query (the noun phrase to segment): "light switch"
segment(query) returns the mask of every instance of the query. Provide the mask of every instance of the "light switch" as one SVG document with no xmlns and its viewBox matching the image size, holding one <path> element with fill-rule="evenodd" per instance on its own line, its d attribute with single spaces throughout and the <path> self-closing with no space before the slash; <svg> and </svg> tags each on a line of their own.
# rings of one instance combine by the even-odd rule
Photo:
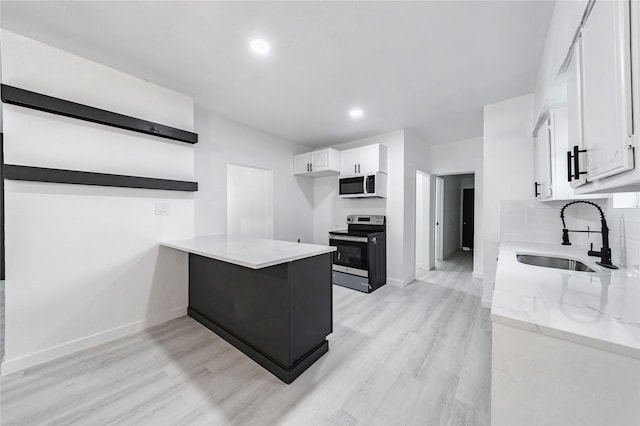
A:
<svg viewBox="0 0 640 426">
<path fill-rule="evenodd" d="M 156 203 L 155 206 L 155 215 L 169 215 L 170 208 L 170 204 L 168 203 Z"/>
</svg>

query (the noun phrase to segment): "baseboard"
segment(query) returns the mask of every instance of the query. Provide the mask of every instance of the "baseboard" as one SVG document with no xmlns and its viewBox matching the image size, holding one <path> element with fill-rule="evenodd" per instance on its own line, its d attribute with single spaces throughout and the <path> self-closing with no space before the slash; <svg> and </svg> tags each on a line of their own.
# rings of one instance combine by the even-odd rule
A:
<svg viewBox="0 0 640 426">
<path fill-rule="evenodd" d="M 404 287 L 415 280 L 415 275 L 411 275 L 410 277 L 404 280 L 395 279 L 391 278 L 387 278 L 387 284 L 389 284 L 398 287 Z"/>
<path fill-rule="evenodd" d="M 484 275 L 483 273 L 473 272 L 472 275 L 473 278 L 484 279 Z"/>
<path fill-rule="evenodd" d="M 481 301 L 481 305 L 483 308 L 490 309 L 492 305 L 492 300 L 483 298 Z"/>
<path fill-rule="evenodd" d="M 76 352 L 96 346 L 160 324 L 187 314 L 187 306 L 176 308 L 149 318 L 76 340 L 38 352 L 14 359 L 5 360 L 0 367 L 0 375 L 4 375 L 29 368 Z"/>
</svg>

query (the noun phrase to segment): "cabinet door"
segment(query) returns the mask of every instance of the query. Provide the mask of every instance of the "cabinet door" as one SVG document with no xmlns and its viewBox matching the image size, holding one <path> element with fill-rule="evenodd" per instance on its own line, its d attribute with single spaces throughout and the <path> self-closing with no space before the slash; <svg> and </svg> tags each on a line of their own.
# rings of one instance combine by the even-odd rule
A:
<svg viewBox="0 0 640 426">
<path fill-rule="evenodd" d="M 630 1 L 596 1 L 581 34 L 581 102 L 583 147 L 586 151 L 586 163 L 582 169 L 587 171 L 587 180 L 591 181 L 621 173 L 633 169 L 633 151 L 631 147 L 632 125 L 631 109 L 630 20 Z"/>
<path fill-rule="evenodd" d="M 310 153 L 305 153 L 294 156 L 294 174 L 305 174 L 309 172 L 310 164 Z"/>
<path fill-rule="evenodd" d="M 311 162 L 312 171 L 324 171 L 329 169 L 330 165 L 330 159 L 329 150 L 325 149 L 326 150 L 315 151 L 310 153 L 311 157 L 310 164 Z"/>
<path fill-rule="evenodd" d="M 535 166 L 535 182 L 536 198 L 540 200 L 545 200 L 551 198 L 552 194 L 551 157 L 551 131 L 549 117 L 538 131 L 538 135 L 535 141 L 535 156 L 534 160 Z"/>
<path fill-rule="evenodd" d="M 567 179 L 571 188 L 576 188 L 583 185 L 587 182 L 586 176 L 586 172 L 575 178 L 574 173 L 574 160 L 572 154 L 574 147 L 577 147 L 579 151 L 583 151 L 582 99 L 581 98 L 582 89 L 581 58 L 581 40 L 579 40 L 575 46 L 567 71 L 567 123 L 568 143 L 567 150 L 569 153 L 569 158 L 564 160 L 567 164 Z M 583 164 L 581 168 L 584 170 L 584 163 L 585 157 L 584 153 L 579 153 L 579 158 Z M 557 178 L 564 179 L 566 177 L 557 176 Z"/>
<path fill-rule="evenodd" d="M 341 156 L 341 161 L 340 174 L 345 175 L 350 175 L 357 174 L 358 155 L 359 149 L 352 149 L 348 150 L 342 151 Z"/>
<path fill-rule="evenodd" d="M 373 145 L 367 146 L 360 148 L 358 162 L 359 166 L 358 168 L 358 172 L 363 174 L 368 173 L 374 173 L 380 170 L 380 146 L 377 144 Z"/>
</svg>

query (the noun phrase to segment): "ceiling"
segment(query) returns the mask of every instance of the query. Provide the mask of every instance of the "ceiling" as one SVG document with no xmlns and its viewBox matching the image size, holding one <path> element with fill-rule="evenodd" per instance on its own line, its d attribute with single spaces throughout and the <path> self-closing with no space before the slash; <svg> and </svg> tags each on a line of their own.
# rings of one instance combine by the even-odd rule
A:
<svg viewBox="0 0 640 426">
<path fill-rule="evenodd" d="M 539 1 L 310 2 L 118 1 L 2 1 L 0 26 L 194 97 L 196 102 L 222 116 L 260 130 L 315 148 L 405 128 L 421 136 L 427 143 L 438 144 L 482 135 L 482 106 L 494 102 L 532 92 L 554 3 Z M 253 36 L 267 40 L 272 48 L 267 56 L 257 56 L 247 48 Z M 364 109 L 364 116 L 354 121 L 347 112 L 354 105 Z"/>
</svg>

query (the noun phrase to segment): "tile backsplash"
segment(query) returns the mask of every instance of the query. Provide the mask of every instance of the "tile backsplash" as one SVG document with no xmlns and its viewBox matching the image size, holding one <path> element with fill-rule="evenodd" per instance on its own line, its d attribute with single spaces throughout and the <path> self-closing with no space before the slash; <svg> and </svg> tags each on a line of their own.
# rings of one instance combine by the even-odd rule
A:
<svg viewBox="0 0 640 426">
<path fill-rule="evenodd" d="M 553 201 L 544 203 L 532 200 L 503 200 L 501 204 L 501 220 L 500 241 L 517 241 L 561 244 L 562 239 L 562 222 L 560 216 L 561 209 L 569 201 Z M 591 201 L 600 206 L 604 212 L 610 231 L 609 235 L 613 264 L 640 272 L 640 209 L 613 209 L 611 199 L 592 199 Z M 601 236 L 599 232 L 601 228 L 599 212 L 592 206 L 585 204 L 577 204 L 568 207 L 565 211 L 565 220 L 567 228 L 571 230 L 587 230 L 596 232 L 575 233 L 570 231 L 569 236 L 573 246 L 589 249 L 591 242 L 595 250 L 599 250 L 602 245 Z"/>
</svg>

